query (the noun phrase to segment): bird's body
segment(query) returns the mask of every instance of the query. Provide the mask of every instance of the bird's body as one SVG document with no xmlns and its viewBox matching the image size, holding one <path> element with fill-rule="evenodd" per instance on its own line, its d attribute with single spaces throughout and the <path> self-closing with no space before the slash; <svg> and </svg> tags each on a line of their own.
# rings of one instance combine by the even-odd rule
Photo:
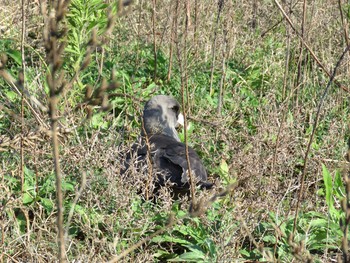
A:
<svg viewBox="0 0 350 263">
<path fill-rule="evenodd" d="M 188 161 L 186 154 L 186 145 L 180 141 L 176 129 L 178 119 L 180 112 L 180 107 L 177 101 L 170 96 L 159 95 L 154 97 L 146 103 L 143 115 L 143 126 L 141 139 L 141 143 L 133 145 L 131 150 L 127 157 L 126 165 L 128 169 L 132 164 L 139 173 L 146 175 L 151 170 L 147 167 L 150 163 L 152 166 L 151 172 L 157 175 L 156 189 L 169 183 L 172 189 L 175 194 L 189 193 L 190 185 L 188 176 L 189 160 L 191 172 L 196 184 L 203 188 L 211 188 L 213 184 L 207 181 L 207 173 L 205 168 L 198 155 L 191 147 L 187 147 L 188 151 Z"/>
</svg>

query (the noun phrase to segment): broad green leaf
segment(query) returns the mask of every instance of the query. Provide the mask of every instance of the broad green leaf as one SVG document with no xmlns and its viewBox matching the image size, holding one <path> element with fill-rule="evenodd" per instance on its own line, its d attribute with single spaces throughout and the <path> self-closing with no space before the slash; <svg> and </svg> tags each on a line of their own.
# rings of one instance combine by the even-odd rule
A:
<svg viewBox="0 0 350 263">
<path fill-rule="evenodd" d="M 228 166 L 227 162 L 223 159 L 222 159 L 220 163 L 220 170 L 222 174 L 226 177 L 228 176 L 229 169 Z"/>
<path fill-rule="evenodd" d="M 24 193 L 22 199 L 23 204 L 28 204 L 33 202 L 34 200 L 34 198 L 28 193 Z"/>
<path fill-rule="evenodd" d="M 345 197 L 345 187 L 343 183 L 341 174 L 337 169 L 335 173 L 334 184 L 334 193 L 336 197 L 340 200 Z"/>
<path fill-rule="evenodd" d="M 326 204 L 328 205 L 329 209 L 332 209 L 333 207 L 332 186 L 333 188 L 332 178 L 328 170 L 324 164 L 322 164 L 322 168 L 323 174 L 324 184 L 326 191 Z"/>
<path fill-rule="evenodd" d="M 191 244 L 188 240 L 180 238 L 167 236 L 157 236 L 152 239 L 152 242 L 158 243 L 163 242 L 168 242 L 177 243 L 183 245 L 189 245 Z"/>
<path fill-rule="evenodd" d="M 74 187 L 71 183 L 63 182 L 62 183 L 62 190 L 66 191 L 70 191 L 74 192 Z"/>
<path fill-rule="evenodd" d="M 156 253 L 153 254 L 153 256 L 157 258 L 166 256 L 168 257 L 172 255 L 175 256 L 176 254 L 168 252 L 169 251 L 164 250 L 160 250 L 158 249 Z"/>
<path fill-rule="evenodd" d="M 7 52 L 6 52 L 8 56 L 9 56 L 19 65 L 23 64 L 22 63 L 21 52 L 16 50 L 7 50 Z"/>
<path fill-rule="evenodd" d="M 17 97 L 17 93 L 13 92 L 15 91 L 9 90 L 5 92 L 7 98 L 12 102 L 13 102 L 15 101 Z"/>
<path fill-rule="evenodd" d="M 180 255 L 179 258 L 185 260 L 193 260 L 197 261 L 200 260 L 204 260 L 206 255 L 201 251 L 199 249 L 198 251 L 186 252 Z"/>
<path fill-rule="evenodd" d="M 250 256 L 250 253 L 245 249 L 243 249 L 239 251 L 241 255 L 248 257 Z"/>
<path fill-rule="evenodd" d="M 263 237 L 263 241 L 266 242 L 273 244 L 277 241 L 276 240 L 275 236 L 269 235 L 267 235 Z"/>
<path fill-rule="evenodd" d="M 50 213 L 53 209 L 53 207 L 54 205 L 52 200 L 47 198 L 41 198 L 40 201 L 43 206 L 44 207 L 46 211 Z"/>
<path fill-rule="evenodd" d="M 34 178 L 35 175 L 33 170 L 29 169 L 25 166 L 24 169 L 24 173 L 25 175 L 30 177 L 33 178 Z"/>
<path fill-rule="evenodd" d="M 204 252 L 199 249 L 198 249 L 191 247 L 191 252 L 186 252 L 180 255 L 177 258 L 168 260 L 170 262 L 184 262 L 182 261 L 189 262 L 201 262 L 205 260 L 206 258 L 206 256 Z"/>
<path fill-rule="evenodd" d="M 207 238 L 206 240 L 205 238 L 204 244 L 206 244 L 206 246 L 207 246 L 211 256 L 217 255 L 216 254 L 216 248 L 215 244 L 212 239 Z"/>
<path fill-rule="evenodd" d="M 327 227 L 328 223 L 328 219 L 324 218 L 317 218 L 319 219 L 315 219 L 310 222 L 310 227 Z"/>
</svg>

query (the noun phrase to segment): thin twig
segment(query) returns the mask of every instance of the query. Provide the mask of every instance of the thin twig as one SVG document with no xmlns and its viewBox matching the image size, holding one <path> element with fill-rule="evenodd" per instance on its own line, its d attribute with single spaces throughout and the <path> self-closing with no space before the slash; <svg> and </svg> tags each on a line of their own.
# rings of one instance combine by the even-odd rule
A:
<svg viewBox="0 0 350 263">
<path fill-rule="evenodd" d="M 83 171 L 81 180 L 80 187 L 77 192 L 76 191 L 75 197 L 71 206 L 67 220 L 66 227 L 66 240 L 68 237 L 69 227 L 71 220 L 73 216 L 75 207 L 80 197 L 86 186 L 86 173 L 87 172 Z"/>
<path fill-rule="evenodd" d="M 286 56 L 285 63 L 283 81 L 283 87 L 282 98 L 284 101 L 286 94 L 287 86 L 287 82 L 289 74 L 289 70 L 290 53 L 291 41 L 290 26 L 286 25 L 287 29 L 286 31 L 287 39 Z M 275 174 L 275 167 L 277 160 L 277 154 L 280 141 L 281 133 L 285 120 L 288 111 L 288 107 L 287 106 L 282 108 L 282 114 L 280 126 L 279 125 L 276 141 L 273 158 L 272 167 L 272 174 Z M 288 105 L 288 101 L 287 104 L 285 105 Z"/>
<path fill-rule="evenodd" d="M 23 139 L 24 133 L 24 99 L 25 101 L 24 94 L 24 89 L 22 89 L 21 92 L 21 142 L 20 151 L 21 163 L 20 168 L 21 188 L 23 194 L 24 188 L 24 137 Z M 25 33 L 26 28 L 25 19 L 25 0 L 22 0 L 21 10 L 22 14 L 22 22 L 21 47 L 22 69 L 20 73 L 18 74 L 20 75 L 19 80 L 24 88 L 25 84 L 25 70 L 26 70 L 24 49 Z"/>
<path fill-rule="evenodd" d="M 44 34 L 45 43 L 48 55 L 48 61 L 50 66 L 50 70 L 47 76 L 47 82 L 50 90 L 49 105 L 49 114 L 51 122 L 52 142 L 54 167 L 56 178 L 57 225 L 58 231 L 58 256 L 59 262 L 66 262 L 65 238 L 63 222 L 63 204 L 62 181 L 62 177 L 60 165 L 59 142 L 58 137 L 58 120 L 59 116 L 57 106 L 60 97 L 65 87 L 65 83 L 62 81 L 63 77 L 63 72 L 61 71 L 63 51 L 65 43 L 60 41 L 58 36 L 62 36 L 62 32 L 59 26 L 67 11 L 67 7 L 70 1 L 58 0 L 52 2 L 51 10 L 50 9 L 46 23 L 47 27 Z M 56 12 L 51 12 L 53 9 Z"/>
<path fill-rule="evenodd" d="M 175 220 L 175 218 L 173 214 L 170 214 L 168 218 L 168 224 L 161 228 L 157 230 L 157 231 L 141 240 L 122 252 L 122 253 L 110 260 L 108 263 L 112 263 L 117 262 L 126 256 L 130 253 L 148 242 L 155 237 L 161 234 L 174 225 L 178 220 Z"/>
<path fill-rule="evenodd" d="M 304 187 L 306 175 L 307 166 L 308 158 L 311 146 L 317 127 L 320 114 L 323 103 L 330 87 L 336 75 L 337 70 L 345 56 L 345 54 L 349 51 L 350 47 L 350 44 L 343 52 L 334 68 L 333 72 L 321 97 L 320 100 L 317 110 L 313 126 L 312 127 L 312 132 L 308 143 L 306 153 L 305 151 L 304 163 L 301 180 L 301 185 L 299 191 L 297 203 L 295 210 L 295 214 L 293 226 L 293 238 L 295 235 L 296 227 L 299 209 L 301 201 L 303 197 Z"/>
<path fill-rule="evenodd" d="M 29 99 L 32 104 L 36 105 L 42 112 L 46 112 L 49 110 L 42 103 L 33 96 L 31 96 L 29 92 L 24 88 L 21 82 L 16 81 L 16 80 L 8 71 L 4 69 L 0 69 L 0 77 L 2 77 L 10 86 L 12 88 L 20 95 L 23 94 Z M 25 101 L 28 106 L 31 110 L 37 119 L 38 118 L 39 116 L 29 102 L 25 99 Z M 40 119 L 38 121 L 41 125 L 44 122 Z"/>
<path fill-rule="evenodd" d="M 163 233 L 168 229 L 169 229 L 180 221 L 180 220 L 191 217 L 199 216 L 205 213 L 209 206 L 219 198 L 223 197 L 227 195 L 231 194 L 236 187 L 237 183 L 229 185 L 228 185 L 225 189 L 218 193 L 213 195 L 206 203 L 201 206 L 201 209 L 193 211 L 189 211 L 189 213 L 187 213 L 177 218 L 174 217 L 176 216 L 172 213 L 169 214 L 167 221 L 168 223 L 164 226 L 152 234 L 144 238 L 127 249 L 125 250 L 120 254 L 111 259 L 108 263 L 112 263 L 117 262 L 125 257 L 130 253 L 150 241 L 155 237 Z"/>
<path fill-rule="evenodd" d="M 216 57 L 216 47 L 217 35 L 219 27 L 219 21 L 221 13 L 223 8 L 224 2 L 223 0 L 219 0 L 218 3 L 218 11 L 215 23 L 214 33 L 213 37 L 212 52 L 211 74 L 210 77 L 210 96 L 212 96 L 214 92 L 213 87 L 213 81 L 215 65 Z"/>
<path fill-rule="evenodd" d="M 341 0 L 338 0 L 338 5 L 341 18 L 342 25 L 343 27 L 344 34 L 344 38 L 346 42 L 346 45 L 349 46 L 350 44 L 350 42 L 348 30 L 348 24 L 347 24 L 343 14 L 342 5 Z M 349 54 L 350 56 L 350 52 L 349 50 Z"/>
<path fill-rule="evenodd" d="M 154 74 L 153 81 L 156 82 L 157 74 L 157 53 L 156 36 L 156 30 L 155 26 L 156 14 L 156 0 L 153 0 L 152 17 L 152 25 L 153 41 L 154 65 Z"/>
<path fill-rule="evenodd" d="M 150 195 L 150 185 L 152 184 L 153 180 L 153 168 L 151 152 L 152 150 L 148 135 L 146 131 L 143 118 L 141 118 L 141 127 L 143 132 L 146 145 L 147 149 L 147 154 L 146 159 L 148 170 L 148 180 L 146 181 L 145 190 L 146 200 L 148 200 Z M 143 143 L 142 141 L 141 143 Z"/>
<path fill-rule="evenodd" d="M 293 30 L 296 34 L 301 40 L 306 49 L 308 50 L 310 54 L 319 66 L 331 79 L 332 75 L 321 62 L 317 57 L 311 48 L 302 37 L 300 33 L 295 27 L 291 20 L 285 12 L 281 5 L 280 4 L 277 0 L 274 0 L 275 3 L 280 10 L 283 15 L 287 21 L 290 25 Z M 337 81 L 335 80 L 332 81 L 339 87 L 345 91 L 349 93 L 350 93 L 350 90 Z"/>
<path fill-rule="evenodd" d="M 222 110 L 223 104 L 224 93 L 224 89 L 226 74 L 226 57 L 228 52 L 227 51 L 228 41 L 227 37 L 228 31 L 227 29 L 224 29 L 224 39 L 222 51 L 222 60 L 221 65 L 222 63 L 221 73 L 220 86 L 218 94 L 218 101 L 217 112 L 220 116 Z"/>
<path fill-rule="evenodd" d="M 299 100 L 298 91 L 302 81 L 301 80 L 303 74 L 302 73 L 302 65 L 304 54 L 304 45 L 303 41 L 305 40 L 305 30 L 306 12 L 306 8 L 307 2 L 308 1 L 304 0 L 303 7 L 303 14 L 302 18 L 301 27 L 299 47 L 299 54 L 297 66 L 297 77 L 296 82 L 294 86 L 295 94 L 295 104 L 294 108 L 297 109 L 298 109 L 299 105 L 298 106 Z"/>
<path fill-rule="evenodd" d="M 177 50 L 177 54 L 180 72 L 181 80 L 181 90 L 182 104 L 184 120 L 184 139 L 186 158 L 187 163 L 188 167 L 187 171 L 190 185 L 191 200 L 193 204 L 196 204 L 195 197 L 195 184 L 191 169 L 191 165 L 189 157 L 188 146 L 187 130 L 186 105 L 187 105 L 185 100 L 186 72 L 184 71 L 188 70 L 184 67 L 184 63 L 182 57 L 183 56 L 185 60 L 186 58 L 186 54 L 181 53 L 181 49 L 180 45 L 181 41 L 180 42 L 178 38 L 176 41 L 177 45 L 176 44 Z M 186 19 L 184 39 L 184 45 L 182 49 L 182 51 L 186 52 L 186 43 L 188 27 L 187 21 Z M 188 104 L 188 99 L 187 102 Z"/>
<path fill-rule="evenodd" d="M 173 53 L 174 41 L 176 34 L 177 29 L 177 25 L 178 19 L 177 21 L 178 9 L 178 1 L 175 1 L 175 10 L 173 14 L 172 13 L 171 31 L 171 38 L 169 42 L 169 59 L 168 66 L 167 81 L 169 82 L 171 78 L 172 69 L 173 59 Z"/>
</svg>

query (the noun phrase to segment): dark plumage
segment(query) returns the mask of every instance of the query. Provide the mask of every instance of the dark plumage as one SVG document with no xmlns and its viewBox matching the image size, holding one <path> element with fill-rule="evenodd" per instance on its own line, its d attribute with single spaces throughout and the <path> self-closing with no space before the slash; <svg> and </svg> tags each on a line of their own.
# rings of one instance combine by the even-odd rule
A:
<svg viewBox="0 0 350 263">
<path fill-rule="evenodd" d="M 141 169 L 147 165 L 147 152 L 149 148 L 145 142 L 145 136 L 147 134 L 150 148 L 150 155 L 154 174 L 157 174 L 156 189 L 164 185 L 167 181 L 171 182 L 173 191 L 177 194 L 188 193 L 190 188 L 188 173 L 188 165 L 186 155 L 186 147 L 184 143 L 180 142 L 176 129 L 180 112 L 180 106 L 178 102 L 170 96 L 159 95 L 154 97 L 145 104 L 143 115 L 143 123 L 144 129 L 141 129 L 141 144 L 134 144 L 127 158 L 126 164 L 127 168 L 132 165 L 137 167 L 138 172 L 142 171 L 144 175 L 147 175 L 148 169 Z M 191 169 L 193 177 L 201 188 L 211 188 L 214 184 L 207 182 L 207 173 L 205 168 L 196 152 L 189 146 L 188 151 Z M 135 157 L 133 165 L 131 156 Z"/>
</svg>

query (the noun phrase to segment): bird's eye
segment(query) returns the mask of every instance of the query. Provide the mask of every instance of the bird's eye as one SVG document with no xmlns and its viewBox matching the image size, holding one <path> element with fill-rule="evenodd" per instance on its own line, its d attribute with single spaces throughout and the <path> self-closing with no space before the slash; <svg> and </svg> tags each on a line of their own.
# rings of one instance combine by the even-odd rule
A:
<svg viewBox="0 0 350 263">
<path fill-rule="evenodd" d="M 179 111 L 179 106 L 176 105 L 170 108 L 177 114 Z"/>
</svg>

